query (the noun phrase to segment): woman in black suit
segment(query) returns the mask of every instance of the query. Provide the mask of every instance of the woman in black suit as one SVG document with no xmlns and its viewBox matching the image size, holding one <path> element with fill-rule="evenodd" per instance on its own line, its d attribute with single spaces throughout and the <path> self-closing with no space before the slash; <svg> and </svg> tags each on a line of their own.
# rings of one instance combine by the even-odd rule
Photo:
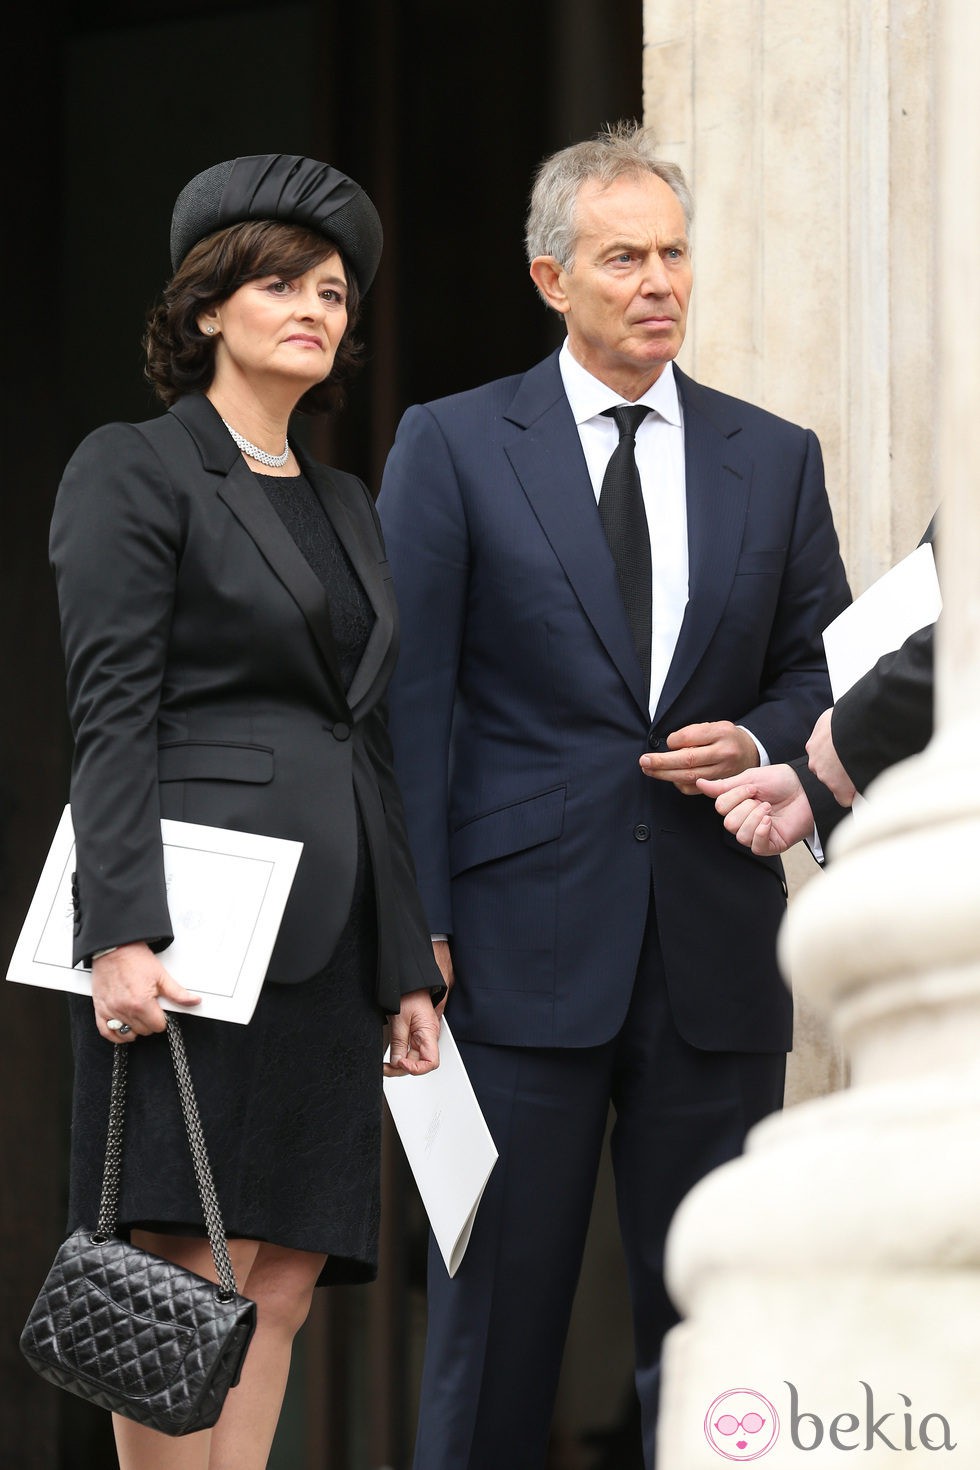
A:
<svg viewBox="0 0 980 1470">
<path fill-rule="evenodd" d="M 50 529 L 75 744 L 71 796 L 77 858 L 74 960 L 92 963 L 92 1002 L 71 998 L 75 1065 L 69 1228 L 95 1221 L 106 1131 L 112 1044 L 139 1042 L 130 1070 L 120 1221 L 143 1246 L 208 1276 L 213 1272 L 167 1052 L 161 1001 L 194 1004 L 157 955 L 171 942 L 159 822 L 166 817 L 302 840 L 302 857 L 255 1014 L 247 1026 L 196 1018 L 185 1027 L 186 1043 L 240 1290 L 258 1303 L 258 1325 L 241 1377 L 215 1429 L 175 1441 L 118 1417 L 114 1428 L 121 1470 L 260 1470 L 266 1463 L 287 1378 L 291 1344 L 318 1283 L 372 1280 L 377 1268 L 383 1020 L 390 1017 L 391 1074 L 422 1074 L 437 1065 L 439 975 L 414 883 L 382 703 L 396 654 L 396 612 L 373 500 L 359 479 L 315 463 L 286 436 L 292 412 L 331 409 L 357 354 L 350 332 L 381 255 L 381 227 L 371 201 L 350 178 L 312 159 L 269 154 L 223 162 L 193 179 L 177 198 L 171 238 L 174 274 L 147 326 L 147 375 L 170 412 L 143 424 L 109 424 L 86 437 L 66 467 Z"/>
</svg>

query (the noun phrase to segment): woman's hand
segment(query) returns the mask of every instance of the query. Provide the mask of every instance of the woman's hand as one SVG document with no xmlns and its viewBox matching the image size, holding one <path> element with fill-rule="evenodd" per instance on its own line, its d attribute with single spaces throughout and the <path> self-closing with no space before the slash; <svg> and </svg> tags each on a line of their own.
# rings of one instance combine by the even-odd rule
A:
<svg viewBox="0 0 980 1470">
<path fill-rule="evenodd" d="M 440 1021 L 428 989 L 420 989 L 403 996 L 399 1013 L 390 1017 L 390 1060 L 383 1067 L 385 1076 L 424 1075 L 439 1066 L 438 1040 Z"/>
<path fill-rule="evenodd" d="M 166 1014 L 159 1002 L 159 996 L 184 1005 L 198 1005 L 201 999 L 184 989 L 168 972 L 147 944 L 141 942 L 122 945 L 94 960 L 92 967 L 92 990 L 96 1021 L 100 1035 L 113 1042 L 134 1040 L 138 1036 L 164 1031 L 166 1025 Z M 109 1020 L 119 1021 L 131 1029 L 125 1034 L 107 1026 Z"/>
</svg>

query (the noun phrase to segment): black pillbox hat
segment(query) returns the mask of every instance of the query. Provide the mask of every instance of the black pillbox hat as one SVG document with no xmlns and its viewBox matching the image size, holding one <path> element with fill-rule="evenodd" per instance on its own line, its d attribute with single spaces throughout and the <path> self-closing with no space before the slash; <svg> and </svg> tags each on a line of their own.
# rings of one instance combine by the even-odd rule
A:
<svg viewBox="0 0 980 1470">
<path fill-rule="evenodd" d="M 172 266 L 175 271 L 193 246 L 207 236 L 230 225 L 249 220 L 276 220 L 303 225 L 320 232 L 340 248 L 355 274 L 362 294 L 372 283 L 381 257 L 383 236 L 380 219 L 370 198 L 355 181 L 331 166 L 298 155 L 249 155 L 217 164 L 196 175 L 180 192 L 173 211 L 170 241 Z"/>
</svg>

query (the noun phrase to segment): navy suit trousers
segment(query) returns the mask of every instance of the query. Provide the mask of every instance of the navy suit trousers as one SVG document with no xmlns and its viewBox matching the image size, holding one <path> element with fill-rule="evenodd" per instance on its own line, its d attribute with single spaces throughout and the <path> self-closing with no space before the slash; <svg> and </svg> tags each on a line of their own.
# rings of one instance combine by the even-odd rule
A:
<svg viewBox="0 0 980 1470">
<path fill-rule="evenodd" d="M 628 1017 L 617 1037 L 591 1048 L 520 1048 L 459 1041 L 460 1052 L 499 1152 L 461 1266 L 451 1280 L 437 1246 L 430 1242 L 428 1278 L 428 1327 L 414 1467 L 424 1470 L 543 1470 L 564 1344 L 580 1268 L 610 1104 L 615 1114 L 611 1145 L 620 1227 L 627 1265 L 634 1324 L 636 1384 L 642 1412 L 644 1464 L 653 1470 L 661 1340 L 678 1318 L 663 1282 L 664 1243 L 668 1225 L 681 1199 L 704 1174 L 740 1153 L 748 1129 L 782 1104 L 785 1055 L 701 1051 L 681 1039 L 670 1014 L 652 901 Z"/>
</svg>

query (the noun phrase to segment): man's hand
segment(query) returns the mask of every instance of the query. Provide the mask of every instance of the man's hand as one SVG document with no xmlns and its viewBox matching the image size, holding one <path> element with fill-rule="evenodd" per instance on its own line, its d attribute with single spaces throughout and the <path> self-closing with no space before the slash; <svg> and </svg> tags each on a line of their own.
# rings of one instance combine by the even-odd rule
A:
<svg viewBox="0 0 980 1470">
<path fill-rule="evenodd" d="M 759 856 L 777 856 L 795 843 L 811 835 L 815 823 L 808 799 L 796 773 L 789 765 L 780 764 L 742 772 L 722 780 L 698 780 L 698 790 L 714 800 L 716 809 L 723 818 L 725 829 Z"/>
<path fill-rule="evenodd" d="M 454 972 L 449 942 L 445 940 L 433 940 L 433 954 L 447 988 L 446 994 L 435 1008 L 437 1015 L 441 1017 L 450 993 L 454 983 Z"/>
<path fill-rule="evenodd" d="M 383 1066 L 384 1076 L 423 1075 L 439 1067 L 439 1054 L 438 1041 L 440 1022 L 429 991 L 424 989 L 412 992 L 402 997 L 399 1014 L 390 1017 L 390 1061 Z"/>
<path fill-rule="evenodd" d="M 667 737 L 667 752 L 649 753 L 640 757 L 640 766 L 645 774 L 655 779 L 672 782 L 683 794 L 698 795 L 700 779 L 718 779 L 734 775 L 759 764 L 758 748 L 747 731 L 726 720 L 693 724 L 672 733 Z"/>
<path fill-rule="evenodd" d="M 92 967 L 92 996 L 99 1033 L 109 1041 L 132 1041 L 138 1036 L 164 1031 L 166 1027 L 166 1014 L 159 1002 L 159 996 L 184 1005 L 198 1005 L 201 998 L 187 991 L 168 972 L 147 944 L 141 942 L 122 945 L 96 959 Z M 121 1021 L 131 1029 L 121 1034 L 105 1024 L 111 1019 Z"/>
<path fill-rule="evenodd" d="M 831 707 L 824 711 L 817 721 L 806 744 L 809 768 L 831 792 L 838 804 L 844 807 L 851 807 L 856 793 L 856 788 L 840 760 L 833 742 L 831 724 L 833 711 Z"/>
</svg>

